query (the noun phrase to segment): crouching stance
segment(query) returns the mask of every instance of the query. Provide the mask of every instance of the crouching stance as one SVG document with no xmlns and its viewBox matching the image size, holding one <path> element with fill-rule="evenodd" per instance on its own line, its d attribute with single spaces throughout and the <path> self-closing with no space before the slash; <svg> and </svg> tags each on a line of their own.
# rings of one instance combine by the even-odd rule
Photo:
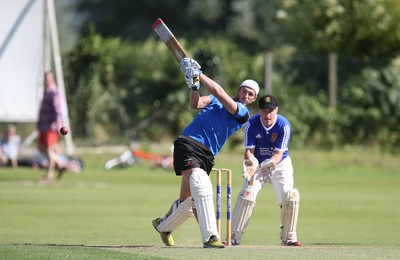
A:
<svg viewBox="0 0 400 260">
<path fill-rule="evenodd" d="M 256 198 L 260 190 L 268 183 L 272 186 L 276 193 L 276 201 L 280 208 L 281 212 L 281 224 L 280 237 L 282 245 L 289 246 L 301 246 L 296 233 L 300 196 L 298 190 L 294 188 L 293 169 L 292 162 L 288 151 L 291 133 L 291 127 L 289 121 L 283 116 L 278 114 L 278 103 L 275 97 L 268 95 L 260 98 L 259 103 L 259 113 L 251 118 L 248 122 L 245 128 L 245 159 L 243 163 L 243 171 L 244 185 L 237 198 L 232 217 L 232 235 L 231 239 L 233 245 L 239 245 L 244 231 L 249 222 L 251 216 L 256 203 Z"/>
<path fill-rule="evenodd" d="M 225 248 L 220 239 L 217 229 L 212 186 L 209 175 L 214 165 L 214 159 L 228 138 L 242 127 L 249 118 L 249 112 L 246 106 L 256 100 L 259 89 L 258 84 L 252 80 L 246 80 L 240 85 L 234 98 L 230 97 L 221 86 L 203 74 L 198 63 L 192 59 L 186 57 L 181 63 L 181 69 L 185 74 L 186 83 L 191 90 L 189 104 L 194 109 L 202 109 L 191 123 L 186 127 L 175 141 L 174 146 L 173 162 L 176 175 L 182 177 L 179 200 L 174 201 L 165 217 L 153 219 L 152 224 L 159 233 L 164 244 L 168 246 L 174 246 L 172 232 L 192 216 L 196 214 L 200 229 L 204 248 Z M 199 96 L 200 81 L 211 95 Z"/>
</svg>

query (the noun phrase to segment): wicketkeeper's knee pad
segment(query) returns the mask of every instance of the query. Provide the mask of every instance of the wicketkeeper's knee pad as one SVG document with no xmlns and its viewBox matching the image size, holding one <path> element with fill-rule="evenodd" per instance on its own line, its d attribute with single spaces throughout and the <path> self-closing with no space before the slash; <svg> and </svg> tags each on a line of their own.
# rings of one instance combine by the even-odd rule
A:
<svg viewBox="0 0 400 260">
<path fill-rule="evenodd" d="M 256 200 L 255 195 L 251 188 L 246 188 L 240 192 L 237 198 L 232 216 L 232 243 L 239 245 L 240 243 L 241 237 L 244 231 L 247 226 L 249 221 L 252 214 L 252 211 L 256 204 Z"/>
<path fill-rule="evenodd" d="M 189 182 L 190 182 L 190 188 L 196 210 L 202 236 L 203 242 L 207 242 L 212 235 L 219 237 L 216 225 L 216 218 L 214 210 L 213 195 L 212 183 L 209 177 L 205 171 L 199 168 L 194 170 L 191 174 Z"/>
<path fill-rule="evenodd" d="M 242 198 L 242 199 L 250 201 L 255 203 L 256 201 L 256 197 L 257 195 L 255 191 L 252 187 L 247 187 L 243 189 L 242 189 L 238 195 L 238 198 Z"/>
<path fill-rule="evenodd" d="M 281 214 L 282 230 L 281 239 L 283 242 L 292 241 L 297 241 L 297 236 L 296 232 L 298 215 L 300 199 L 300 195 L 297 189 L 295 188 L 285 193 L 283 198 L 282 205 Z"/>
</svg>

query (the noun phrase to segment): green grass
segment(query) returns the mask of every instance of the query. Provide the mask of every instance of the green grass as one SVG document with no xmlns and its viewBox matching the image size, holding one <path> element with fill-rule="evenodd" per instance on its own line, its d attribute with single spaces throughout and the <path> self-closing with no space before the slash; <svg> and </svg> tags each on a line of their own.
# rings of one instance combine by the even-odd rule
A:
<svg viewBox="0 0 400 260">
<path fill-rule="evenodd" d="M 373 151 L 359 150 L 326 152 L 301 150 L 292 152 L 295 170 L 295 185 L 300 191 L 301 199 L 298 228 L 298 237 L 304 246 L 300 248 L 279 247 L 279 210 L 275 202 L 275 194 L 269 186 L 265 186 L 258 196 L 255 210 L 240 247 L 232 247 L 221 250 L 203 250 L 198 225 L 193 218 L 174 232 L 175 248 L 165 248 L 150 223 L 153 217 L 162 216 L 179 194 L 180 178 L 165 170 L 152 168 L 146 164 L 108 171 L 103 170 L 103 162 L 115 155 L 109 154 L 84 154 L 86 169 L 80 174 L 66 174 L 62 180 L 47 186 L 38 185 L 36 181 L 43 175 L 43 171 L 24 168 L 14 169 L 0 168 L 0 259 L 186 259 L 190 258 L 203 259 L 217 258 L 224 259 L 241 259 L 248 256 L 254 259 L 395 259 L 400 255 L 400 162 L 396 156 L 382 155 Z M 230 153 L 226 150 L 216 159 L 217 167 L 228 167 L 234 170 L 233 187 L 233 204 L 241 187 L 241 169 L 242 151 Z"/>
</svg>

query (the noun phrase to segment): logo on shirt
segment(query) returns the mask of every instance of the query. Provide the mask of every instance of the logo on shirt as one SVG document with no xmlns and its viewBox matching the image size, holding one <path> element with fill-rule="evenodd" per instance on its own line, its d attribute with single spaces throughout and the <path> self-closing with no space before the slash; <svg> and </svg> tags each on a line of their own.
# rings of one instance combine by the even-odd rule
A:
<svg viewBox="0 0 400 260">
<path fill-rule="evenodd" d="M 256 138 L 262 138 L 260 134 L 258 134 L 257 133 Z"/>
<path fill-rule="evenodd" d="M 278 135 L 277 133 L 272 133 L 271 136 L 271 140 L 274 144 L 276 142 Z"/>
</svg>

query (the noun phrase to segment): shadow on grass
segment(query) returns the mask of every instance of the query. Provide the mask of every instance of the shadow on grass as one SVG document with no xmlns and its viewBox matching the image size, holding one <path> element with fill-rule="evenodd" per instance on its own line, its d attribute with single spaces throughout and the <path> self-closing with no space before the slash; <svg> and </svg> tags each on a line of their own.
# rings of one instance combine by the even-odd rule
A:
<svg viewBox="0 0 400 260">
<path fill-rule="evenodd" d="M 149 245 L 111 245 L 113 246 L 105 245 L 89 245 L 79 244 L 81 245 L 75 244 L 38 244 L 26 243 L 22 244 L 14 243 L 11 245 L 16 246 L 45 246 L 64 247 L 78 247 L 97 248 L 151 248 L 155 246 Z"/>
<path fill-rule="evenodd" d="M 94 248 L 99 248 L 120 249 L 125 248 L 129 249 L 130 248 L 134 249 L 141 248 L 167 248 L 165 249 L 174 248 L 188 248 L 197 249 L 195 248 L 203 249 L 203 247 L 199 246 L 198 247 L 194 246 L 184 246 L 178 247 L 180 246 L 169 247 L 165 246 L 143 245 L 96 245 L 74 244 L 55 244 L 51 243 L 45 244 L 21 243 L 14 243 L 10 245 L 17 246 L 38 246 L 61 247 L 71 247 Z M 303 244 L 302 248 L 312 246 L 310 247 L 317 246 L 330 246 L 334 247 L 349 246 L 363 246 L 359 243 L 310 243 L 308 244 Z M 277 245 L 278 246 L 266 245 L 243 245 L 234 248 L 285 248 L 285 246 Z"/>
<path fill-rule="evenodd" d="M 9 245 L 18 246 L 39 246 L 60 247 L 73 247 L 92 248 L 121 249 L 125 248 L 129 249 L 129 248 L 133 249 L 144 248 L 160 248 L 171 249 L 171 248 L 178 249 L 176 248 L 185 249 L 194 249 L 198 248 L 199 249 L 203 249 L 203 247 L 201 246 L 175 246 L 171 247 L 165 246 L 143 245 L 95 245 L 75 244 L 53 244 L 51 243 L 45 244 L 22 243 L 14 243 Z"/>
<path fill-rule="evenodd" d="M 360 243 L 310 243 L 306 245 L 315 246 L 361 246 L 364 244 Z"/>
</svg>

